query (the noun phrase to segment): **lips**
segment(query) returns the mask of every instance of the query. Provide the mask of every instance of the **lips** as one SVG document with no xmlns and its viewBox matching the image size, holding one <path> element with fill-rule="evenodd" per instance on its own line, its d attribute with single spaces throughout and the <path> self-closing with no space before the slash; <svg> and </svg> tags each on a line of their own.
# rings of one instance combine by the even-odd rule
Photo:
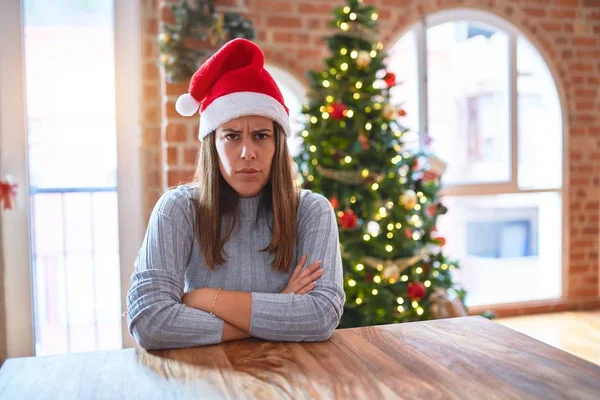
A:
<svg viewBox="0 0 600 400">
<path fill-rule="evenodd" d="M 256 169 L 252 168 L 244 168 L 242 169 L 237 171 L 238 174 L 246 178 L 250 178 L 257 177 L 260 173 L 260 171 Z"/>
</svg>

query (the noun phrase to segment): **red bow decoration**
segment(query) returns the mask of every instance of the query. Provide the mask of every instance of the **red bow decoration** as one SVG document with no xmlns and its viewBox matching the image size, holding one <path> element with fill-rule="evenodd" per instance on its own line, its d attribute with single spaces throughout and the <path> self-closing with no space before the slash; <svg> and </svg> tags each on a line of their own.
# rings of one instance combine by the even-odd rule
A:
<svg viewBox="0 0 600 400">
<path fill-rule="evenodd" d="M 3 209 L 13 209 L 13 198 L 16 198 L 16 194 L 17 194 L 16 190 L 18 185 L 16 184 L 12 184 L 6 181 L 0 181 L 0 204 L 3 204 Z"/>
</svg>

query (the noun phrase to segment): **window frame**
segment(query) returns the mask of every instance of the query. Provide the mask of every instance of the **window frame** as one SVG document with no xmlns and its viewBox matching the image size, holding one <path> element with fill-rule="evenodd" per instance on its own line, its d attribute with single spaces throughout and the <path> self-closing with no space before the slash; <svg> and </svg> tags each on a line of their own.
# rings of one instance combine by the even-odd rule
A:
<svg viewBox="0 0 600 400">
<path fill-rule="evenodd" d="M 440 24 L 458 21 L 471 21 L 483 23 L 503 31 L 509 36 L 509 91 L 510 167 L 510 178 L 509 182 L 495 183 L 449 184 L 442 188 L 440 195 L 453 197 L 510 194 L 539 193 L 551 192 L 559 194 L 561 203 L 561 255 L 561 287 L 561 298 L 564 298 L 568 290 L 569 280 L 568 270 L 569 238 L 570 227 L 568 214 L 569 208 L 568 199 L 564 193 L 569 193 L 568 142 L 568 122 L 563 88 L 557 84 L 559 75 L 553 64 L 548 62 L 550 58 L 537 41 L 508 21 L 488 12 L 473 9 L 460 8 L 449 10 L 443 10 L 427 15 L 397 35 L 391 43 L 393 45 L 411 30 L 415 33 L 416 48 L 417 52 L 419 129 L 418 133 L 420 150 L 426 148 L 425 142 L 428 130 L 428 118 L 427 41 L 427 29 Z M 557 93 L 561 117 L 562 139 L 562 181 L 560 187 L 545 189 L 521 189 L 518 185 L 518 139 L 517 40 L 519 35 L 529 41 L 541 57 L 551 76 Z"/>
</svg>

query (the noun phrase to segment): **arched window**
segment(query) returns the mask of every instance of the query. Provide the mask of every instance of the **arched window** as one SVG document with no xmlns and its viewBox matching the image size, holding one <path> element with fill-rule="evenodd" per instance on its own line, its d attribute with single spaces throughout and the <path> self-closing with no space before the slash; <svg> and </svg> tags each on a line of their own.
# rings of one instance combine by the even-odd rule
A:
<svg viewBox="0 0 600 400">
<path fill-rule="evenodd" d="M 561 297 L 563 221 L 562 188 L 563 160 L 563 130 L 559 95 L 548 67 L 533 45 L 511 23 L 487 13 L 471 10 L 453 10 L 433 14 L 404 33 L 389 51 L 388 66 L 404 84 L 392 94 L 396 103 L 402 102 L 410 117 L 406 123 L 413 131 L 408 138 L 409 146 L 429 149 L 449 164 L 443 179 L 443 201 L 450 211 L 439 220 L 438 230 L 447 240 L 446 251 L 462 263 L 455 276 L 468 290 L 467 304 L 473 306 Z"/>
<path fill-rule="evenodd" d="M 304 125 L 305 119 L 302 113 L 302 106 L 307 103 L 306 90 L 302 83 L 290 73 L 278 67 L 271 65 L 266 65 L 265 68 L 273 77 L 280 89 L 287 107 L 289 107 L 292 132 L 292 136 L 288 140 L 288 146 L 292 155 L 296 156 L 300 150 L 300 146 L 302 142 L 302 138 L 300 132 Z"/>
</svg>

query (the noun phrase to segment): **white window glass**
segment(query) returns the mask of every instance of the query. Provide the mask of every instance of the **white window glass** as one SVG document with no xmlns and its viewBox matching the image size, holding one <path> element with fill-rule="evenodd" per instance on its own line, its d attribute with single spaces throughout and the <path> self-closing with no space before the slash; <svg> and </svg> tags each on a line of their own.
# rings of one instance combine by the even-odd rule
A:
<svg viewBox="0 0 600 400">
<path fill-rule="evenodd" d="M 517 40 L 517 63 L 518 77 L 517 81 L 518 95 L 518 142 L 519 146 L 518 169 L 518 184 L 521 189 L 539 189 L 560 188 L 562 184 L 562 120 L 558 94 L 551 75 L 544 61 L 532 45 L 524 38 L 519 36 Z"/>
<path fill-rule="evenodd" d="M 387 70 L 395 74 L 398 85 L 393 88 L 390 92 L 391 103 L 402 108 L 406 111 L 407 115 L 399 119 L 400 123 L 410 130 L 403 136 L 402 140 L 407 150 L 417 150 L 419 147 L 419 106 L 418 83 L 418 63 L 416 37 L 414 31 L 409 31 L 398 40 L 388 51 Z"/>
<path fill-rule="evenodd" d="M 509 76 L 508 45 L 508 34 L 493 27 L 470 21 L 459 21 L 440 24 L 427 29 L 427 70 L 429 133 L 432 139 L 431 150 L 449 163 L 443 179 L 444 184 L 470 184 L 494 182 L 507 182 L 510 178 L 510 147 L 508 81 Z"/>
<path fill-rule="evenodd" d="M 31 205 L 35 354 L 40 355 L 122 348 L 120 275 L 118 232 L 114 48 L 114 5 L 112 0 L 66 0 L 58 1 L 24 0 L 24 49 Z"/>
<path fill-rule="evenodd" d="M 455 270 L 455 278 L 468 290 L 467 305 L 472 306 L 543 299 L 559 297 L 561 292 L 561 242 L 561 199 L 559 193 L 549 193 L 508 194 L 489 196 L 447 196 L 442 200 L 449 210 L 448 214 L 440 217 L 438 228 L 447 240 L 445 249 L 450 257 L 460 260 L 460 269 Z"/>
</svg>

